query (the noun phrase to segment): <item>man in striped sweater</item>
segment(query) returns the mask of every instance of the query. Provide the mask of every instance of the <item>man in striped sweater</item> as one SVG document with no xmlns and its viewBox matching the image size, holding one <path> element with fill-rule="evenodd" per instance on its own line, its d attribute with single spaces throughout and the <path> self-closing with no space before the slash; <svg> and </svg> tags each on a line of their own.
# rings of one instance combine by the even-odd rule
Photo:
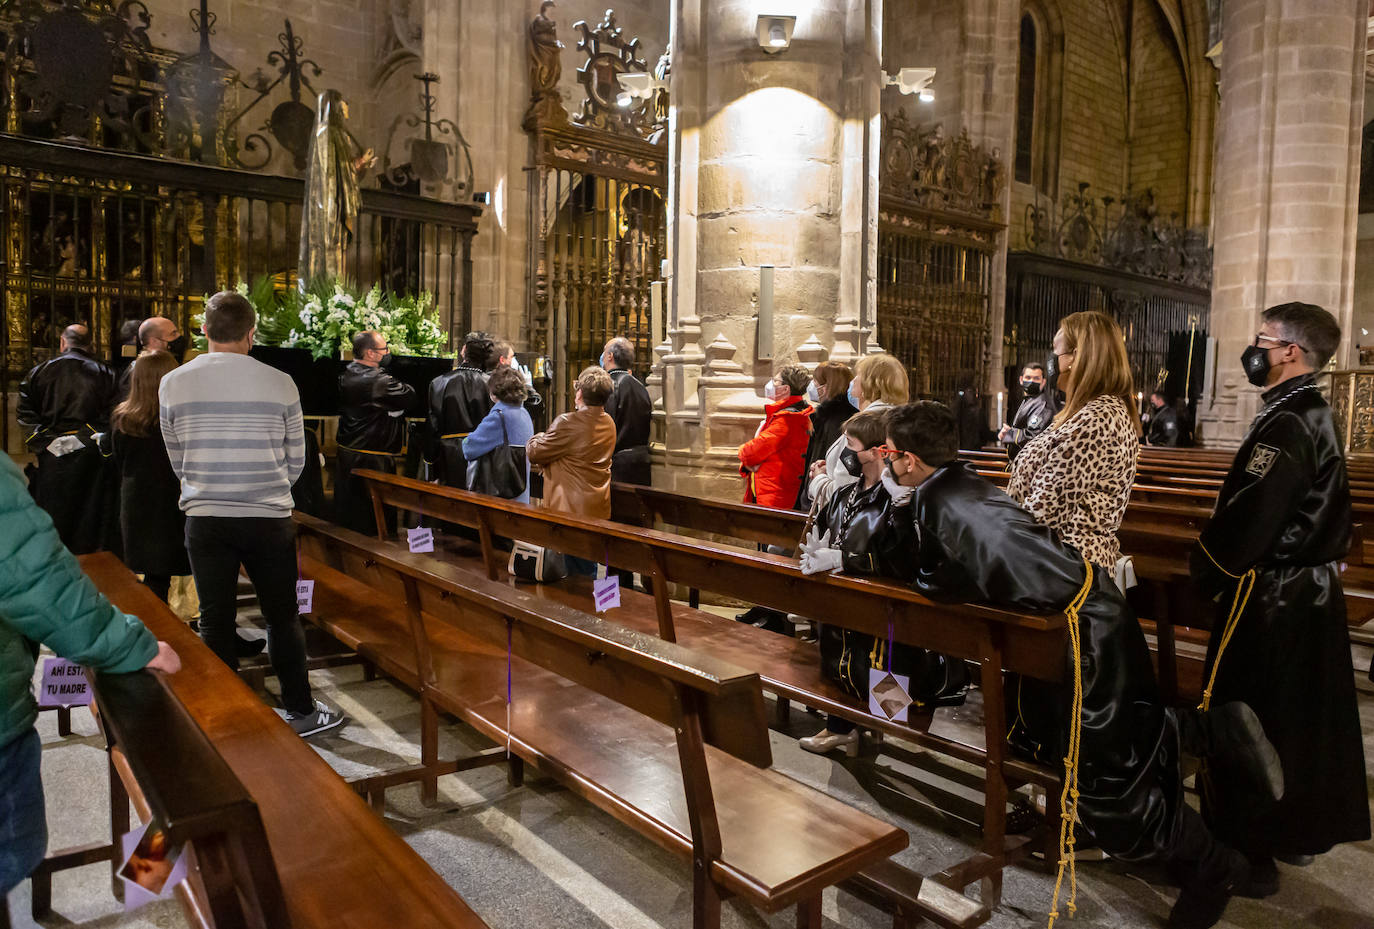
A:
<svg viewBox="0 0 1374 929">
<path fill-rule="evenodd" d="M 286 719 L 301 736 L 309 736 L 335 729 L 345 721 L 342 714 L 313 699 L 307 677 L 305 643 L 296 603 L 297 564 L 291 487 L 305 465 L 303 423 L 298 391 L 288 376 L 248 356 L 254 340 L 256 316 L 251 304 L 240 294 L 226 290 L 207 300 L 204 327 L 210 350 L 165 376 L 159 390 L 161 428 L 171 464 L 181 483 L 180 507 L 186 514 L 186 544 L 201 603 L 203 640 L 232 668 L 237 669 L 237 583 L 241 565 L 253 584 L 268 629 L 269 657 L 280 684 Z"/>
</svg>

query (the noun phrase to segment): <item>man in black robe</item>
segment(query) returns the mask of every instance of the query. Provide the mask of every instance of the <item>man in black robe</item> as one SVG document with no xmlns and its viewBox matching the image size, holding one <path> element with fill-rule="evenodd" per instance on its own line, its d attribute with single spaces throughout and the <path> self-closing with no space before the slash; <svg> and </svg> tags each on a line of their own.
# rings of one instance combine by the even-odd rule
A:
<svg viewBox="0 0 1374 929">
<path fill-rule="evenodd" d="M 335 522 L 366 535 L 377 531 L 371 496 L 363 479 L 353 477 L 354 471 L 366 468 L 395 474 L 395 456 L 402 454 L 406 430 L 404 414 L 415 398 L 414 388 L 398 380 L 384 370 L 390 356 L 385 338 L 376 331 L 362 331 L 353 337 L 353 359 L 339 376 L 339 410 L 335 491 Z M 388 513 L 389 529 L 395 531 L 393 511 Z"/>
<path fill-rule="evenodd" d="M 426 462 L 434 468 L 438 478 L 446 486 L 467 490 L 467 462 L 462 451 L 462 439 L 472 432 L 492 408 L 493 403 L 487 388 L 487 369 L 495 358 L 494 340 L 485 332 L 471 332 L 465 338 L 460 353 L 460 365 L 432 381 L 428 393 L 428 432 Z"/>
<path fill-rule="evenodd" d="M 31 489 L 36 501 L 50 516 L 64 544 L 76 555 L 118 547 L 118 476 L 98 447 L 99 437 L 109 430 L 109 418 L 115 397 L 116 379 L 111 368 L 93 357 L 90 330 L 83 324 L 68 325 L 60 339 L 60 354 L 34 367 L 20 385 L 17 419 L 28 431 L 26 443 L 37 458 Z"/>
<path fill-rule="evenodd" d="M 1263 403 L 1222 486 L 1212 519 L 1203 529 L 1192 557 L 1192 576 L 1203 592 L 1218 602 L 1207 659 L 1204 703 L 1242 700 L 1252 706 L 1281 757 L 1287 788 L 1281 802 L 1253 806 L 1235 795 L 1232 770 L 1218 762 L 1210 765 L 1203 779 L 1203 810 L 1217 834 L 1250 856 L 1259 892 L 1272 893 L 1279 889 L 1275 858 L 1297 864 L 1338 844 L 1370 838 L 1365 762 L 1338 563 L 1350 549 L 1351 505 L 1344 458 L 1328 407 L 1313 377 L 1338 349 L 1340 328 L 1329 312 L 1311 304 L 1291 303 L 1265 310 L 1257 337 L 1242 357 L 1248 380 L 1264 390 Z"/>
<path fill-rule="evenodd" d="M 1162 391 L 1154 391 L 1150 398 L 1151 409 L 1145 426 L 1147 445 L 1163 447 L 1178 447 L 1184 444 L 1182 427 L 1177 409 L 1169 400 Z"/>
<path fill-rule="evenodd" d="M 914 523 L 916 543 L 907 547 L 914 589 L 935 601 L 982 603 L 1026 612 L 1065 613 L 1081 632 L 1081 643 L 1066 656 L 1065 684 L 1022 681 L 1009 688 L 1012 747 L 1046 765 L 1063 765 L 1076 727 L 1082 736 L 1076 766 L 1077 818 L 1111 857 L 1128 863 L 1164 865 L 1183 888 L 1169 920 L 1170 929 L 1204 929 L 1218 922 L 1232 893 L 1248 893 L 1249 866 L 1244 856 L 1215 839 L 1199 815 L 1184 801 L 1180 753 L 1224 759 L 1249 776 L 1244 785 L 1246 796 L 1282 796 L 1278 761 L 1251 712 L 1241 704 L 1228 704 L 1209 716 L 1166 709 L 1160 701 L 1145 635 L 1111 575 L 1095 568 L 1001 491 L 957 460 L 957 431 L 953 414 L 940 402 L 920 401 L 887 412 L 888 483 L 895 502 L 907 487 L 915 490 L 893 513 Z M 1073 714 L 1075 658 L 1081 671 L 1081 713 Z"/>
<path fill-rule="evenodd" d="M 633 375 L 634 347 L 626 337 L 616 337 L 604 346 L 600 364 L 612 375 L 613 391 L 604 408 L 617 426 L 617 439 L 611 467 L 612 481 L 643 485 L 651 485 L 649 445 L 652 410 L 652 402 L 645 386 Z"/>
</svg>

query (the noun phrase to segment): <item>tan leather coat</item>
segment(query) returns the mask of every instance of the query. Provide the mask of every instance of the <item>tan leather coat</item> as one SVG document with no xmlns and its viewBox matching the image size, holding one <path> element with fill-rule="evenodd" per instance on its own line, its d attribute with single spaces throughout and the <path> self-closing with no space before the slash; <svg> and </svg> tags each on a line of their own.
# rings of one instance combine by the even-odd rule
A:
<svg viewBox="0 0 1374 929">
<path fill-rule="evenodd" d="M 548 430 L 532 437 L 526 445 L 528 461 L 545 476 L 543 504 L 553 509 L 582 516 L 610 519 L 610 466 L 616 440 L 616 426 L 602 407 L 587 407 L 558 416 Z"/>
</svg>

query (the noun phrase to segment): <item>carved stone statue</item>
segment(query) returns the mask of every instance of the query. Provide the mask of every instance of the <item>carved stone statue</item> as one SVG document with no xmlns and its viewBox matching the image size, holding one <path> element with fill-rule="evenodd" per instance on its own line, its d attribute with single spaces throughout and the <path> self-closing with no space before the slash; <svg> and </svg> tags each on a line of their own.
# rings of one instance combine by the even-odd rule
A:
<svg viewBox="0 0 1374 929">
<path fill-rule="evenodd" d="M 346 127 L 348 107 L 338 90 L 327 90 L 318 97 L 314 128 L 310 135 L 297 277 L 302 287 L 315 278 L 323 276 L 346 278 L 347 246 L 352 242 L 360 204 L 359 175 L 376 160 L 371 150 L 360 153 L 361 147 Z"/>
<path fill-rule="evenodd" d="M 548 15 L 548 10 L 556 5 L 552 0 L 542 0 L 538 15 L 531 20 L 528 30 L 528 50 L 531 100 L 523 121 L 526 129 L 539 125 L 567 123 L 567 114 L 562 105 L 558 84 L 561 77 L 561 51 L 564 46 L 557 38 L 555 21 Z"/>
</svg>

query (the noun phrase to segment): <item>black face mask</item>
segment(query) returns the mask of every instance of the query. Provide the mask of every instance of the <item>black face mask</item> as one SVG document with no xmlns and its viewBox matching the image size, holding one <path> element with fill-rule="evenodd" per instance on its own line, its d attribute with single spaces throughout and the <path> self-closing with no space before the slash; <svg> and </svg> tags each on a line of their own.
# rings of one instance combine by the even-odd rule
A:
<svg viewBox="0 0 1374 929">
<path fill-rule="evenodd" d="M 1020 382 L 1023 392 L 1029 397 L 1034 397 L 1039 395 L 1042 391 L 1042 384 L 1032 380 L 1024 380 Z"/>
<path fill-rule="evenodd" d="M 187 350 L 189 341 L 186 335 L 182 334 L 167 343 L 167 350 L 179 363 L 183 361 L 186 350 Z"/>
<path fill-rule="evenodd" d="M 393 356 L 390 352 L 386 352 L 378 362 L 380 368 L 388 368 L 392 365 Z"/>
<path fill-rule="evenodd" d="M 859 476 L 862 472 L 862 465 L 856 452 L 849 448 L 844 448 L 839 455 L 839 462 L 844 469 L 852 476 Z"/>
<path fill-rule="evenodd" d="M 1241 362 L 1248 380 L 1252 385 L 1263 388 L 1267 386 L 1267 378 L 1272 366 L 1269 360 L 1267 350 L 1255 345 L 1251 345 L 1246 347 L 1241 356 Z"/>
</svg>

